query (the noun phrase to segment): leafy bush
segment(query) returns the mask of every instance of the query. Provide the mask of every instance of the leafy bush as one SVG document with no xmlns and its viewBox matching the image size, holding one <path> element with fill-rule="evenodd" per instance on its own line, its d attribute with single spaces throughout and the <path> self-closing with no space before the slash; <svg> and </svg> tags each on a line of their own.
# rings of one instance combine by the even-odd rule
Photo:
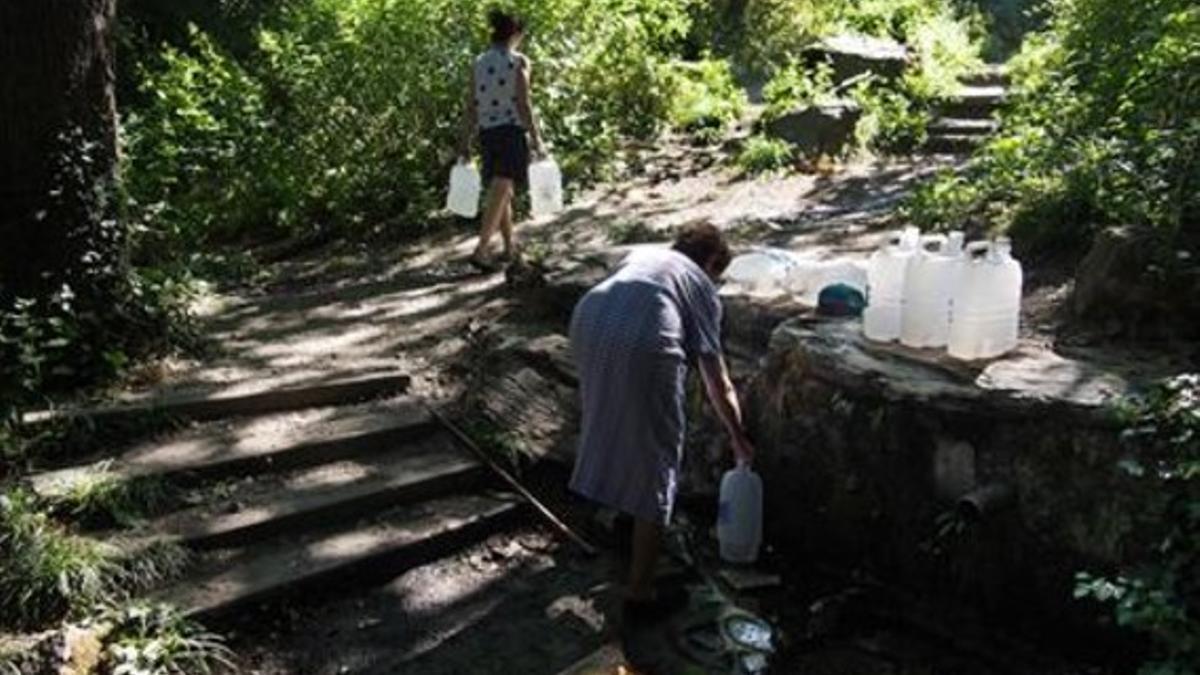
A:
<svg viewBox="0 0 1200 675">
<path fill-rule="evenodd" d="M 1166 250 L 1193 249 L 1200 206 L 1200 122 L 1194 114 L 1200 99 L 1200 8 L 1187 0 L 1148 1 L 1059 0 L 1050 4 L 1051 16 L 1048 32 L 1029 40 L 1013 64 L 1016 100 L 1003 117 L 1003 133 L 982 149 L 966 174 L 945 176 L 922 191 L 908 206 L 913 219 L 930 226 L 962 227 L 974 218 L 997 230 L 1009 230 L 1028 251 L 1082 256 L 1097 228 L 1112 224 L 1132 225 L 1151 231 Z"/>
<path fill-rule="evenodd" d="M 91 527 L 131 527 L 140 523 L 150 514 L 163 510 L 172 500 L 172 494 L 168 485 L 161 480 L 149 477 L 133 478 L 121 477 L 111 471 L 111 461 L 103 461 L 89 469 L 88 474 L 72 486 L 70 490 L 53 504 L 54 510 L 69 517 L 72 521 Z"/>
<path fill-rule="evenodd" d="M 105 670 L 115 675 L 184 675 L 205 674 L 235 669 L 232 659 L 233 655 L 221 637 L 186 619 L 175 609 L 166 605 L 135 604 L 108 610 L 95 617 L 95 621 L 112 625 L 113 629 L 107 638 L 104 659 Z"/>
<path fill-rule="evenodd" d="M 861 106 L 863 113 L 856 128 L 856 137 L 860 146 L 891 153 L 905 153 L 914 151 L 924 144 L 928 137 L 928 126 L 931 119 L 927 106 L 923 105 L 917 97 L 905 94 L 904 90 L 865 81 L 853 90 L 853 98 Z"/>
<path fill-rule="evenodd" d="M 186 556 L 182 550 L 172 544 L 151 544 L 131 554 L 122 553 L 117 547 L 73 534 L 50 518 L 30 494 L 22 490 L 9 490 L 0 497 L 0 557 L 6 562 L 0 569 L 0 605 L 5 608 L 0 617 L 0 625 L 16 629 L 38 628 L 95 605 L 120 599 L 177 574 L 185 564 Z"/>
<path fill-rule="evenodd" d="M 745 146 L 737 158 L 737 165 L 748 174 L 755 175 L 783 170 L 791 166 L 795 160 L 792 146 L 785 141 L 759 136 L 753 136 L 746 142 Z"/>
<path fill-rule="evenodd" d="M 802 107 L 823 103 L 836 98 L 834 90 L 833 71 L 829 64 L 821 63 L 811 69 L 794 60 L 785 67 L 779 69 L 764 87 L 763 96 L 766 107 L 762 116 L 765 121 L 773 120 Z"/>
<path fill-rule="evenodd" d="M 722 130 L 742 116 L 747 103 L 745 93 L 734 79 L 728 62 L 723 60 L 706 59 L 698 62 L 673 62 L 669 68 L 674 90 L 668 112 L 668 119 L 673 126 L 684 131 L 695 132 L 706 129 Z"/>
<path fill-rule="evenodd" d="M 128 189 L 143 230 L 142 249 L 152 254 L 169 245 L 185 251 L 196 242 L 299 232 L 312 228 L 375 233 L 381 221 L 416 222 L 440 202 L 446 159 L 456 140 L 471 59 L 486 42 L 485 6 L 465 0 L 432 3 L 415 0 L 306 0 L 281 4 L 261 21 L 256 47 L 236 59 L 196 28 L 185 47 L 169 47 L 143 60 L 140 105 L 129 116 L 126 132 Z M 602 178 L 621 135 L 651 136 L 665 120 L 675 79 L 664 65 L 687 37 L 692 0 L 527 0 L 514 5 L 529 21 L 527 50 L 534 62 L 534 96 L 549 138 L 569 179 Z"/>
<path fill-rule="evenodd" d="M 1139 671 L 1145 675 L 1196 675 L 1200 661 L 1200 530 L 1200 375 L 1181 375 L 1163 382 L 1127 409 L 1125 440 L 1130 455 L 1119 467 L 1129 480 L 1150 485 L 1142 493 L 1154 496 L 1137 515 L 1137 523 L 1149 544 L 1141 549 L 1138 564 L 1116 578 L 1080 573 L 1075 596 L 1090 597 L 1111 604 L 1118 624 L 1148 635 L 1155 649 L 1151 660 Z"/>
</svg>

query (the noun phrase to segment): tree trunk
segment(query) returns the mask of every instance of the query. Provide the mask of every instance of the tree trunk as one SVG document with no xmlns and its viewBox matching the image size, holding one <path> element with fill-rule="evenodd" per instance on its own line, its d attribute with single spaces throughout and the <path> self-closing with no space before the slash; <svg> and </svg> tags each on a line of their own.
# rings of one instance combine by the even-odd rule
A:
<svg viewBox="0 0 1200 675">
<path fill-rule="evenodd" d="M 108 276 L 123 269 L 124 236 L 116 221 L 113 195 L 117 158 L 117 119 L 114 90 L 114 39 L 116 0 L 0 0 L 0 300 L 17 296 L 37 296 L 70 282 L 85 283 L 98 271 Z"/>
</svg>

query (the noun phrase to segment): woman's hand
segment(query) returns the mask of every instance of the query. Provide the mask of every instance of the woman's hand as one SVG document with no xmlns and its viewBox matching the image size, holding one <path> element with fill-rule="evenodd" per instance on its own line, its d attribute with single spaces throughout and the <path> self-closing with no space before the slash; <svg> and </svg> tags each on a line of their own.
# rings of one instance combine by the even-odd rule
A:
<svg viewBox="0 0 1200 675">
<path fill-rule="evenodd" d="M 739 430 L 733 437 L 733 449 L 735 461 L 740 464 L 751 465 L 755 455 L 755 448 L 743 430 Z"/>
</svg>

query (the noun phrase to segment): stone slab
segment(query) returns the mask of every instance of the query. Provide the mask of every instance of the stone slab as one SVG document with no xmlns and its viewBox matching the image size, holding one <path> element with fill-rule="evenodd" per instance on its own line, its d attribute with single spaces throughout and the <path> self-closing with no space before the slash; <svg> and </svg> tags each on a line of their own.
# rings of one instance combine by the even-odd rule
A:
<svg viewBox="0 0 1200 675">
<path fill-rule="evenodd" d="M 938 110 L 942 116 L 959 119 L 991 119 L 998 110 L 1007 100 L 1007 90 L 1002 86 L 964 86 L 953 95 L 941 101 L 937 105 Z"/>
<path fill-rule="evenodd" d="M 410 568 L 425 563 L 470 540 L 481 538 L 520 512 L 520 503 L 514 499 L 468 494 L 429 501 L 405 507 L 347 529 L 318 533 L 221 555 L 215 555 L 201 563 L 194 576 L 156 596 L 182 609 L 187 616 L 211 618 L 254 604 L 305 591 L 327 591 L 391 578 Z"/>
<path fill-rule="evenodd" d="M 114 457 L 107 470 L 119 478 L 157 477 L 169 480 L 210 479 L 255 471 L 283 470 L 332 461 L 354 455 L 389 449 L 431 430 L 434 423 L 427 410 L 414 399 L 400 399 L 371 405 L 342 408 L 322 408 L 216 422 L 196 427 L 166 439 L 140 444 Z M 94 471 L 94 465 L 89 464 L 33 475 L 31 479 L 34 489 L 44 497 L 53 497 L 64 494 Z"/>
<path fill-rule="evenodd" d="M 232 501 L 198 507 L 174 513 L 156 522 L 153 527 L 157 533 L 197 549 L 245 545 L 257 540 L 310 528 L 383 510 L 399 504 L 433 497 L 479 485 L 486 475 L 484 467 L 471 455 L 458 447 L 443 433 L 422 441 L 385 452 L 306 469 L 259 487 L 259 494 L 235 495 Z"/>
<path fill-rule="evenodd" d="M 814 376 L 851 390 L 872 390 L 891 400 L 907 399 L 944 408 L 983 411 L 999 415 L 1046 415 L 1050 407 L 1092 418 L 1099 423 L 1109 419 L 1106 405 L 1133 390 L 1137 384 L 1118 368 L 1074 360 L 1028 344 L 1003 357 L 988 362 L 968 363 L 955 361 L 939 350 L 914 350 L 895 344 L 873 343 L 863 338 L 860 321 L 826 321 L 796 320 L 783 325 L 772 336 L 771 351 L 778 354 L 793 350 L 798 358 L 803 358 Z"/>
<path fill-rule="evenodd" d="M 574 664 L 561 671 L 558 675 L 611 675 L 622 672 L 620 669 L 625 668 L 625 657 L 619 645 L 612 643 L 603 646 Z"/>
</svg>

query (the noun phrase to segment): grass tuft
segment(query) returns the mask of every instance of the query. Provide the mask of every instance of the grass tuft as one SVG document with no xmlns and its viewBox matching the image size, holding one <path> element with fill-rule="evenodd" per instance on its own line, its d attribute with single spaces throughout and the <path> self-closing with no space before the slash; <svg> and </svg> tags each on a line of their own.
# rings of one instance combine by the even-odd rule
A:
<svg viewBox="0 0 1200 675">
<path fill-rule="evenodd" d="M 126 478 L 111 472 L 111 461 L 104 461 L 93 466 L 84 479 L 78 482 L 53 505 L 53 510 L 86 527 L 93 528 L 117 527 L 130 528 L 142 523 L 148 516 L 162 511 L 172 503 L 174 495 L 169 485 L 161 479 L 150 477 Z"/>
<path fill-rule="evenodd" d="M 224 643 L 223 638 L 186 619 L 175 609 L 167 605 L 135 604 L 106 610 L 97 620 L 113 624 L 105 654 L 105 661 L 108 672 L 118 673 L 166 675 L 193 675 L 236 670 L 233 660 L 233 653 Z"/>
<path fill-rule="evenodd" d="M 737 165 L 748 175 L 757 175 L 785 170 L 794 164 L 795 158 L 792 146 L 785 141 L 761 136 L 753 136 L 748 141 L 736 160 Z"/>
<path fill-rule="evenodd" d="M 78 535 L 56 522 L 42 509 L 33 495 L 22 489 L 11 489 L 0 497 L 0 559 L 5 563 L 0 568 L 0 627 L 20 630 L 41 628 L 101 604 L 110 604 L 147 589 L 179 574 L 187 563 L 186 552 L 176 544 L 164 542 L 148 543 L 128 552 L 125 548 Z"/>
</svg>

